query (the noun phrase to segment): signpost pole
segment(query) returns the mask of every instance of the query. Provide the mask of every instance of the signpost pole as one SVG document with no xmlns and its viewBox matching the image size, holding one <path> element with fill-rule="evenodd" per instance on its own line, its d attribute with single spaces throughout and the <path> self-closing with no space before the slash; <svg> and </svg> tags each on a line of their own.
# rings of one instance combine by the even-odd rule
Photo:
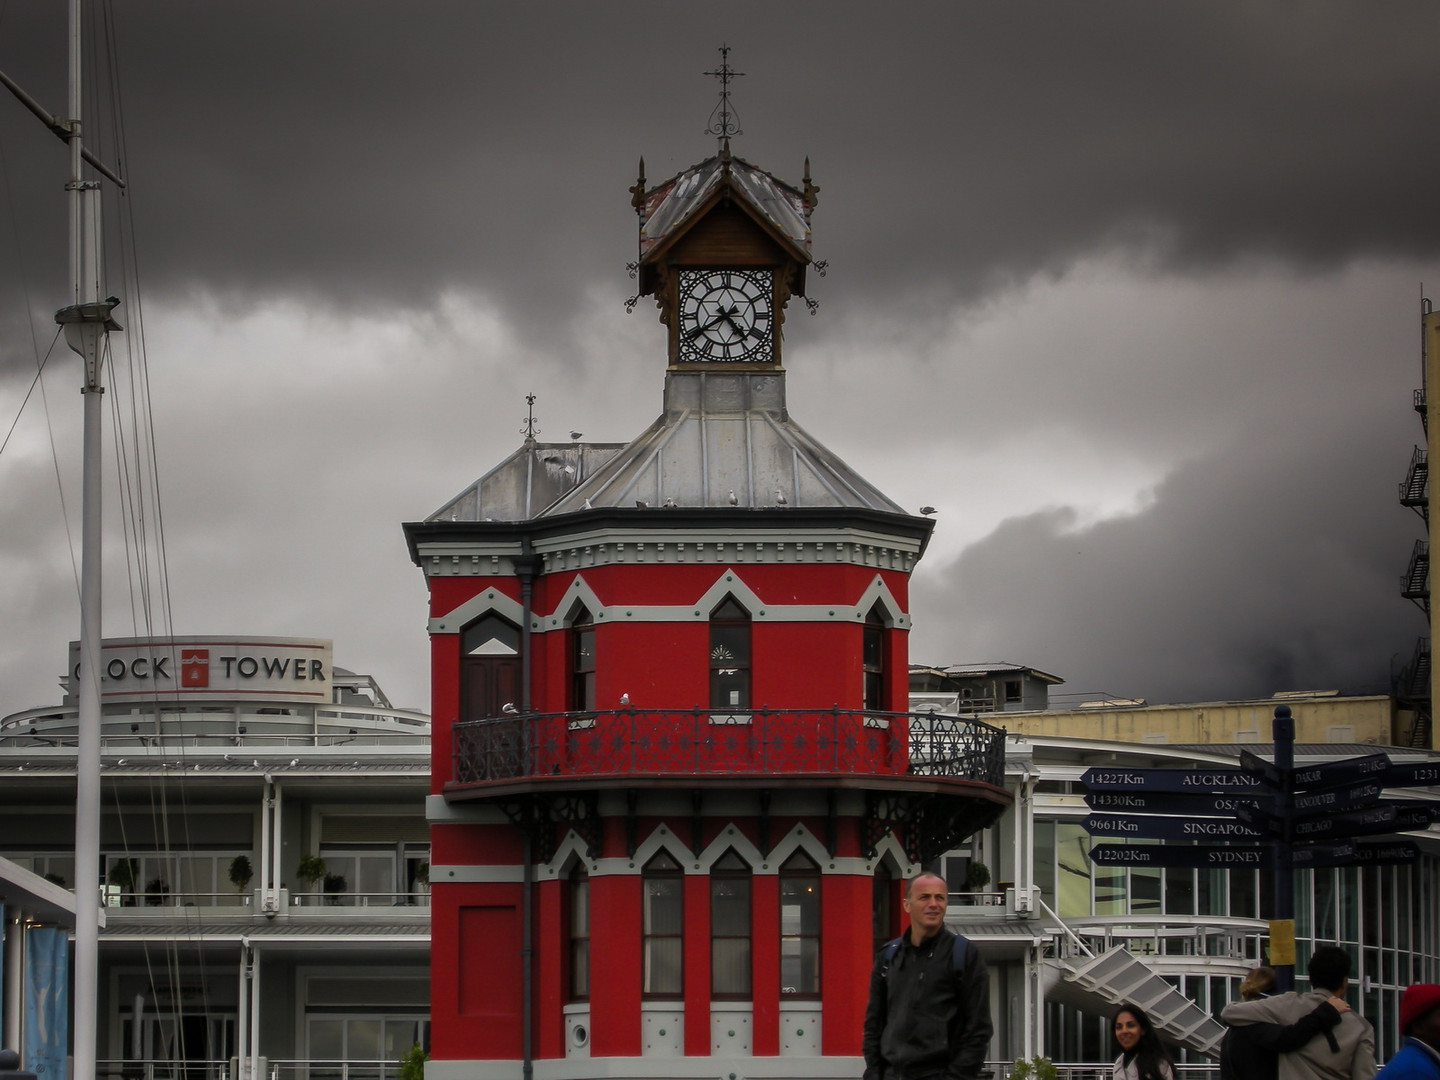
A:
<svg viewBox="0 0 1440 1080">
<path fill-rule="evenodd" d="M 1274 883 L 1274 909 L 1270 926 L 1270 964 L 1276 972 L 1276 992 L 1293 990 L 1295 959 L 1294 889 L 1293 879 L 1294 755 L 1295 726 L 1289 705 L 1277 705 L 1272 725 L 1274 748 L 1274 763 L 1280 773 L 1281 789 L 1277 808 L 1282 828 L 1281 836 L 1275 848 Z"/>
</svg>

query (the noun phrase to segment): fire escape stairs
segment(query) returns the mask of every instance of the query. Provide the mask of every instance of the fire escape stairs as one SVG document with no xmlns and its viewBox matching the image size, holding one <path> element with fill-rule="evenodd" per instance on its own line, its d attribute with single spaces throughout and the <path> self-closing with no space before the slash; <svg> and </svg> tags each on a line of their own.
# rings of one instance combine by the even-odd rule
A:
<svg viewBox="0 0 1440 1080">
<path fill-rule="evenodd" d="M 1432 717 L 1427 713 L 1418 713 L 1411 728 L 1410 747 L 1420 749 L 1429 749 L 1432 745 Z"/>
<path fill-rule="evenodd" d="M 1121 1004 L 1130 1003 L 1144 1009 L 1158 1029 L 1172 1041 L 1211 1057 L 1218 1057 L 1220 1043 L 1226 1028 L 1184 995 L 1124 946 L 1116 946 L 1097 956 L 1078 958 L 1078 964 L 1065 960 L 1049 961 L 1059 966 L 1061 979 L 1051 987 L 1047 996 L 1066 999 L 1087 1011 L 1108 1015 Z"/>
<path fill-rule="evenodd" d="M 1423 602 L 1422 606 L 1428 613 L 1429 605 L 1429 596 L 1428 579 L 1429 559 L 1428 540 L 1417 540 L 1413 549 L 1408 569 L 1402 581 L 1402 596 L 1413 601 Z"/>
<path fill-rule="evenodd" d="M 1406 478 L 1400 485 L 1400 503 L 1415 510 L 1428 522 L 1428 452 L 1426 448 L 1417 446 L 1413 451 Z"/>
</svg>

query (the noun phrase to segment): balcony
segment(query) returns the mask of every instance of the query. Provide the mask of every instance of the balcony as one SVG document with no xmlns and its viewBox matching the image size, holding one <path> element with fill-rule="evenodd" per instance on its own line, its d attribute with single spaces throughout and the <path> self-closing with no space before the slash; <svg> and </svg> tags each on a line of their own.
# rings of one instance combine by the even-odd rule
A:
<svg viewBox="0 0 1440 1080">
<path fill-rule="evenodd" d="M 973 719 L 931 714 L 884 713 L 854 710 L 775 710 L 763 708 L 738 713 L 733 710 L 623 710 L 511 716 L 459 723 L 454 726 L 454 779 L 448 790 L 526 781 L 573 786 L 579 781 L 619 780 L 628 785 L 645 778 L 684 779 L 686 784 L 711 778 L 785 777 L 787 781 L 810 777 L 929 778 L 1003 786 L 1005 731 Z"/>
<path fill-rule="evenodd" d="M 458 723 L 454 727 L 453 779 L 443 787 L 447 802 L 486 801 L 500 805 L 516 824 L 535 831 L 543 859 L 550 848 L 546 823 L 576 827 L 594 851 L 599 846 L 597 797 L 600 791 L 677 787 L 697 794 L 712 789 L 812 789 L 824 791 L 835 816 L 834 792 L 847 790 L 864 794 L 865 849 L 870 853 L 887 833 L 894 830 L 914 860 L 932 857 L 997 818 L 1013 800 L 1004 787 L 1005 731 L 971 718 L 855 710 L 752 710 L 620 710 L 511 716 Z"/>
</svg>

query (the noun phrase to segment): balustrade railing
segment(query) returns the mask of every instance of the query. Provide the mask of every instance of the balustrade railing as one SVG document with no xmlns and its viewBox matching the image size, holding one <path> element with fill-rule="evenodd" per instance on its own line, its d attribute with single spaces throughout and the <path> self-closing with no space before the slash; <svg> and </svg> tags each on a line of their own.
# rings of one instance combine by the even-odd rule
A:
<svg viewBox="0 0 1440 1080">
<path fill-rule="evenodd" d="M 454 728 L 454 782 L 466 784 L 498 782 L 554 776 L 737 775 L 764 773 L 932 776 L 982 781 L 999 786 L 1003 783 L 1005 731 L 974 719 L 932 714 L 894 713 L 842 709 L 804 710 L 753 708 L 744 710 L 619 710 L 517 715 L 457 723 Z"/>
<path fill-rule="evenodd" d="M 96 1073 L 98 1080 L 248 1080 L 248 1071 L 235 1059 L 224 1061 L 150 1059 L 138 1060 L 98 1060 Z M 350 1060 L 262 1059 L 263 1072 L 253 1080 L 394 1080 L 400 1067 L 398 1061 Z M 1053 1062 L 1058 1080 L 1110 1080 L 1113 1070 L 1111 1062 Z M 1216 1063 L 1186 1063 L 1174 1066 L 1179 1080 L 1213 1080 L 1219 1074 Z M 994 1078 L 1005 1078 L 1013 1067 L 1009 1061 L 989 1061 L 984 1069 Z"/>
<path fill-rule="evenodd" d="M 156 911 L 160 909 L 187 908 L 219 908 L 242 912 L 248 911 L 252 905 L 253 893 L 173 891 L 167 886 L 138 891 L 123 890 L 114 886 L 105 886 L 102 895 L 102 904 L 108 908 Z M 384 908 L 428 906 L 430 901 L 428 890 L 362 892 L 318 889 L 310 892 L 289 891 L 289 904 L 293 907 L 326 908 L 341 907 Z"/>
</svg>

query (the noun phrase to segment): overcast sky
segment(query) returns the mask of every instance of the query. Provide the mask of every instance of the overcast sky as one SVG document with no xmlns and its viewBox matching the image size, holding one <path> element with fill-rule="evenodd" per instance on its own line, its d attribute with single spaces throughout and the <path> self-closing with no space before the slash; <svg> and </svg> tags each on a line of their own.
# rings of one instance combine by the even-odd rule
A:
<svg viewBox="0 0 1440 1080">
<path fill-rule="evenodd" d="M 138 287 L 114 283 L 130 349 L 145 344 L 174 633 L 332 637 L 337 664 L 374 674 L 399 704 L 428 708 L 426 592 L 399 525 L 426 516 L 516 447 L 531 390 L 543 438 L 627 441 L 659 413 L 666 341 L 650 300 L 625 314 L 637 228 L 628 193 L 642 154 L 652 184 L 715 152 L 707 126 L 721 42 L 733 47 L 739 155 L 795 183 L 808 155 L 821 195 L 812 227 L 828 276 L 810 278 L 818 314 L 793 311 L 785 327 L 790 409 L 799 422 L 905 507 L 937 506 L 935 537 L 912 582 L 912 661 L 1014 660 L 1063 676 L 1065 693 L 1194 702 L 1317 688 L 1381 693 L 1427 627 L 1398 584 L 1422 522 L 1395 497 L 1421 428 L 1410 398 L 1420 381 L 1419 298 L 1440 283 L 1440 100 L 1434 75 L 1440 8 L 1427 2 L 763 3 L 194 2 L 118 0 L 112 17 Z M 66 294 L 65 149 L 8 95 L 0 103 L 0 418 L 14 433 L 0 458 L 0 714 L 50 703 L 79 614 L 70 547 L 79 537 L 79 362 L 62 348 L 21 410 Z M 55 113 L 65 111 L 63 4 L 10 0 L 0 7 L 0 67 Z M 116 493 L 109 496 L 106 636 L 137 632 Z M 117 128 L 95 111 L 96 152 L 114 161 Z M 128 355 L 106 405 L 129 401 Z"/>
</svg>

